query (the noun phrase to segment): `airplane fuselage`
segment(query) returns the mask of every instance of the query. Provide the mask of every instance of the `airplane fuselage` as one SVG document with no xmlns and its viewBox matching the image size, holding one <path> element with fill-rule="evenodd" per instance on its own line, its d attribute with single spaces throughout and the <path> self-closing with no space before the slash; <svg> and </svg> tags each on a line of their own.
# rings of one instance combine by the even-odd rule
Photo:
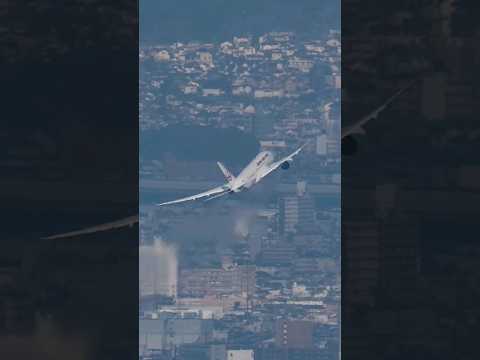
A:
<svg viewBox="0 0 480 360">
<path fill-rule="evenodd" d="M 231 188 L 233 192 L 238 192 L 242 191 L 251 187 L 259 181 L 257 174 L 258 174 L 259 170 L 268 166 L 273 162 L 274 156 L 272 152 L 268 151 L 262 151 L 247 165 L 235 179 L 231 184 Z"/>
</svg>

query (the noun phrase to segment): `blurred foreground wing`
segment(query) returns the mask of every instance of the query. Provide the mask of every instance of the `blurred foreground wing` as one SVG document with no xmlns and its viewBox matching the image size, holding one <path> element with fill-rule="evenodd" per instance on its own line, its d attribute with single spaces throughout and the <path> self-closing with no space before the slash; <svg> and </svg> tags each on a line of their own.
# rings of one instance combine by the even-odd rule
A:
<svg viewBox="0 0 480 360">
<path fill-rule="evenodd" d="M 73 237 L 81 235 L 105 231 L 109 230 L 128 226 L 132 226 L 136 223 L 138 223 L 139 219 L 138 215 L 134 215 L 127 218 L 87 228 L 75 231 L 45 237 L 42 239 L 56 239 Z"/>
<path fill-rule="evenodd" d="M 360 134 L 362 135 L 366 133 L 363 127 L 367 122 L 373 119 L 376 119 L 380 113 L 388 107 L 393 101 L 407 90 L 417 82 L 416 80 L 408 85 L 397 92 L 383 103 L 383 104 L 367 115 L 363 117 L 355 123 L 342 129 L 341 134 L 342 139 L 350 135 L 356 134 Z"/>
<path fill-rule="evenodd" d="M 204 198 L 209 198 L 214 196 L 215 195 L 222 195 L 227 193 L 230 192 L 230 187 L 227 185 L 223 185 L 201 193 L 183 198 L 158 204 L 156 206 L 160 206 L 179 203 L 196 200 Z"/>
</svg>

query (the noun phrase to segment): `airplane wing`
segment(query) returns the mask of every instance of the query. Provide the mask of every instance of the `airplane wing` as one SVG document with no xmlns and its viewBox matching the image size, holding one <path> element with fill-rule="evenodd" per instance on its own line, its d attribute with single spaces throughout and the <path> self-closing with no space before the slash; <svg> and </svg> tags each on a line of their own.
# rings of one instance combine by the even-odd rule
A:
<svg viewBox="0 0 480 360">
<path fill-rule="evenodd" d="M 304 144 L 298 149 L 294 152 L 287 156 L 271 164 L 266 168 L 262 170 L 260 170 L 257 174 L 257 181 L 258 181 L 266 176 L 275 170 L 279 167 L 286 161 L 293 161 L 293 158 L 300 153 L 300 151 L 304 148 L 306 144 Z"/>
<path fill-rule="evenodd" d="M 42 238 L 42 239 L 49 240 L 64 238 L 72 237 L 85 234 L 100 232 L 123 227 L 128 226 L 133 226 L 134 224 L 139 222 L 139 215 L 135 215 L 123 219 L 91 227 L 75 231 L 54 235 Z"/>
<path fill-rule="evenodd" d="M 115 221 L 102 224 L 87 228 L 82 229 L 75 231 L 44 237 L 41 239 L 47 240 L 51 240 L 65 238 L 69 238 L 85 234 L 95 233 L 128 226 L 133 226 L 134 224 L 139 222 L 139 215 L 135 215 L 126 218 Z M 158 204 L 158 206 L 177 203 L 192 200 L 196 200 L 202 198 L 208 198 L 210 199 L 228 194 L 230 192 L 230 188 L 226 185 L 221 186 L 199 194 L 184 198 L 164 203 Z"/>
<path fill-rule="evenodd" d="M 175 200 L 157 204 L 157 206 L 161 206 L 166 205 L 179 203 L 196 200 L 204 198 L 209 198 L 221 196 L 226 194 L 230 192 L 230 187 L 226 184 L 221 186 L 220 186 L 204 192 L 194 195 L 182 198 Z"/>
<path fill-rule="evenodd" d="M 387 108 L 387 106 L 403 93 L 417 82 L 417 79 L 405 87 L 400 90 L 388 99 L 380 106 L 357 122 L 352 125 L 346 127 L 342 129 L 341 134 L 341 138 L 343 138 L 353 134 L 359 134 L 364 135 L 366 131 L 362 128 L 367 122 L 373 119 L 376 119 L 381 112 Z"/>
</svg>

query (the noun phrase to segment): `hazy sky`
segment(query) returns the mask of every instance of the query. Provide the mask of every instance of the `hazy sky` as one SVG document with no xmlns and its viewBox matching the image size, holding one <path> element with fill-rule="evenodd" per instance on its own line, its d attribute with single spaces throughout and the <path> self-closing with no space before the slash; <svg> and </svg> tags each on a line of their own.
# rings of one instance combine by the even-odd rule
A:
<svg viewBox="0 0 480 360">
<path fill-rule="evenodd" d="M 256 35 L 271 31 L 294 31 L 298 33 L 309 33 L 313 32 L 324 33 L 330 29 L 340 27 L 340 2 L 336 0 L 301 0 L 297 1 L 277 0 L 245 0 L 241 1 L 207 0 L 202 1 L 190 0 L 172 0 L 154 1 L 142 0 L 140 4 L 140 42 L 164 42 L 201 40 L 210 41 L 230 39 L 234 36 L 250 34 Z"/>
</svg>

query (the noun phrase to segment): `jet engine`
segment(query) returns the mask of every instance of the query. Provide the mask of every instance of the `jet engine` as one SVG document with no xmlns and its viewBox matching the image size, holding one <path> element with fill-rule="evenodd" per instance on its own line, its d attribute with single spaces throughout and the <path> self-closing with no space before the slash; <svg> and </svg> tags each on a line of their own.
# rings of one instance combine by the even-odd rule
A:
<svg viewBox="0 0 480 360">
<path fill-rule="evenodd" d="M 287 161 L 286 161 L 282 163 L 281 166 L 282 169 L 285 170 L 289 169 L 290 165 L 291 164 Z"/>
<path fill-rule="evenodd" d="M 341 149 L 342 155 L 346 156 L 350 156 L 355 154 L 358 150 L 358 142 L 353 136 L 349 135 L 342 139 Z"/>
</svg>

